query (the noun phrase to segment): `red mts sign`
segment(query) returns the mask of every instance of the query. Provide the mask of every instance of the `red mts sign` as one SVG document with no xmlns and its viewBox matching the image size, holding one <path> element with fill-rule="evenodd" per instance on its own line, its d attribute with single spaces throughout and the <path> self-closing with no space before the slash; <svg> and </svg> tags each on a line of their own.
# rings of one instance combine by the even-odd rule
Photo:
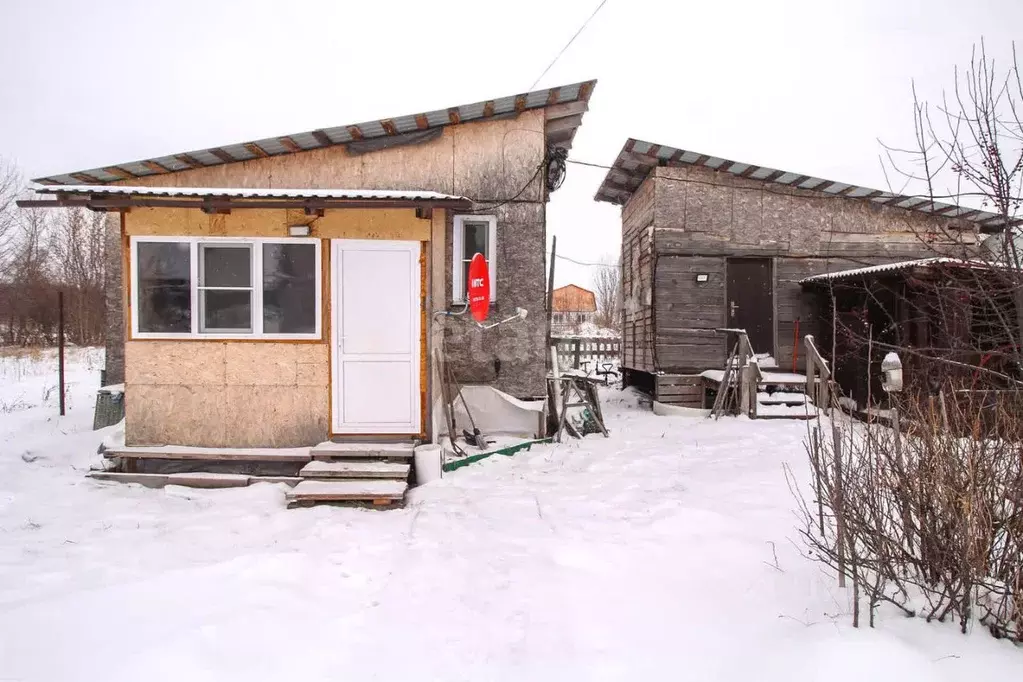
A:
<svg viewBox="0 0 1023 682">
<path fill-rule="evenodd" d="M 488 265 L 482 253 L 476 253 L 471 260 L 468 271 L 468 299 L 470 311 L 474 319 L 481 322 L 486 320 L 489 312 L 490 294 L 490 282 Z"/>
</svg>

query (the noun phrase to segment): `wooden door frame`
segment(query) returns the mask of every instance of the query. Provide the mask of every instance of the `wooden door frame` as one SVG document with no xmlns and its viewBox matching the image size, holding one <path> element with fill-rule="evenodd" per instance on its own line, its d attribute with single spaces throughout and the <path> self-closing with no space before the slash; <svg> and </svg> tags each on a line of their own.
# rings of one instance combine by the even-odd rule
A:
<svg viewBox="0 0 1023 682">
<path fill-rule="evenodd" d="M 772 320 L 770 325 L 772 338 L 771 347 L 769 351 L 772 357 L 777 361 L 778 335 L 777 294 L 777 267 L 776 258 L 769 256 L 757 256 L 724 256 L 724 318 L 726 322 L 726 326 L 730 326 L 729 303 L 729 285 L 730 281 L 729 266 L 730 261 L 764 261 L 768 262 L 769 272 L 768 281 L 771 287 L 771 310 Z M 727 347 L 728 342 L 726 337 L 725 344 L 725 357 L 727 358 L 731 349 Z M 762 353 L 766 351 L 754 348 L 755 352 Z"/>
<path fill-rule="evenodd" d="M 330 240 L 330 344 L 330 402 L 331 406 L 330 421 L 330 435 L 345 437 L 379 436 L 411 438 L 421 437 L 425 420 L 422 396 L 422 359 L 425 353 L 425 336 L 422 318 L 423 260 L 423 243 L 416 240 L 376 240 L 335 238 Z M 339 418 L 343 409 L 338 342 L 340 330 L 341 298 L 339 288 L 341 279 L 340 254 L 344 244 L 389 250 L 406 250 L 414 245 L 416 250 L 412 263 L 412 281 L 416 288 L 412 295 L 412 337 L 417 345 L 412 353 L 413 399 L 413 429 L 406 432 L 358 431 L 342 430 Z"/>
</svg>

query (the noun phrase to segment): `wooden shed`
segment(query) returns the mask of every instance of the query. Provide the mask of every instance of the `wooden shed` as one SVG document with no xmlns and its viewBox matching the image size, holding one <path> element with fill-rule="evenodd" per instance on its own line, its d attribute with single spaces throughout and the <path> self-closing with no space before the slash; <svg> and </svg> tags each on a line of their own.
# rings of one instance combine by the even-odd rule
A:
<svg viewBox="0 0 1023 682">
<path fill-rule="evenodd" d="M 803 336 L 818 332 L 820 316 L 814 297 L 804 295 L 799 281 L 814 274 L 957 251 L 976 243 L 982 233 L 1002 230 L 1001 218 L 995 214 L 723 158 L 629 138 L 594 198 L 622 206 L 623 368 L 626 383 L 643 387 L 664 402 L 701 407 L 708 370 L 721 370 L 726 360 L 726 340 L 720 328 L 745 328 L 762 367 L 796 371 L 795 359 Z"/>
<path fill-rule="evenodd" d="M 310 446 L 331 438 L 413 442 L 440 437 L 440 380 L 435 355 L 442 348 L 458 381 L 492 386 L 523 400 L 545 396 L 545 205 L 556 184 L 547 182 L 550 167 L 563 174 L 563 159 L 586 110 L 595 80 L 413 114 L 168 155 L 38 178 L 43 197 L 22 203 L 34 206 L 80 206 L 108 213 L 109 281 L 108 383 L 125 383 L 127 446 L 194 446 L 210 448 L 284 448 Z M 513 324 L 484 330 L 464 321 L 467 262 L 482 252 L 490 265 L 492 316 L 508 317 L 521 307 L 531 314 Z"/>
</svg>

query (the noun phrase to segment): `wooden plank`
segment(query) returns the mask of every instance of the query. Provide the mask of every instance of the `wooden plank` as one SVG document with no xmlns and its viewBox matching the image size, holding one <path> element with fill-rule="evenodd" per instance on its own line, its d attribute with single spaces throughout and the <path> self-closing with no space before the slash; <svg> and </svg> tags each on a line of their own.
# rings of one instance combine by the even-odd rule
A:
<svg viewBox="0 0 1023 682">
<path fill-rule="evenodd" d="M 225 150 L 221 148 L 214 148 L 209 150 L 211 154 L 215 156 L 222 161 L 226 163 L 233 163 L 239 161 Z"/>
<path fill-rule="evenodd" d="M 327 461 L 337 459 L 412 459 L 414 447 L 411 443 L 340 443 L 326 442 L 313 447 L 310 451 L 310 455 L 313 460 Z"/>
<path fill-rule="evenodd" d="M 309 448 L 284 448 L 280 449 L 266 448 L 251 449 L 247 448 L 210 448 L 183 446 L 129 446 L 106 449 L 103 454 L 106 458 L 122 457 L 122 458 L 213 461 L 248 461 L 307 462 L 311 460 Z"/>
<path fill-rule="evenodd" d="M 576 101 L 563 103 L 550 106 L 545 109 L 545 117 L 548 121 L 561 118 L 582 114 L 589 110 L 587 101 L 578 100 Z M 523 106 L 526 103 L 523 97 Z"/>
<path fill-rule="evenodd" d="M 306 478 L 322 478 L 326 479 L 341 478 L 374 478 L 404 480 L 408 477 L 410 470 L 410 464 L 375 461 L 351 461 L 333 462 L 314 460 L 302 468 L 300 475 Z"/>
<path fill-rule="evenodd" d="M 106 172 L 119 177 L 123 179 L 133 179 L 139 177 L 125 169 L 118 166 L 112 166 L 102 169 Z"/>
<path fill-rule="evenodd" d="M 287 500 L 294 502 L 310 501 L 315 502 L 346 501 L 363 501 L 374 502 L 378 500 L 393 501 L 402 500 L 408 487 L 404 481 L 380 480 L 311 481 L 307 480 L 301 482 L 287 494 Z"/>
<path fill-rule="evenodd" d="M 245 143 L 244 148 L 254 155 L 259 158 L 266 158 L 271 155 L 256 143 Z"/>
<path fill-rule="evenodd" d="M 328 136 L 325 131 L 317 129 L 319 130 L 313 130 L 311 134 L 322 146 L 326 147 L 331 146 L 335 144 Z"/>
<path fill-rule="evenodd" d="M 152 160 L 146 160 L 141 162 L 143 166 L 152 171 L 159 174 L 168 173 L 173 171 Z"/>
<path fill-rule="evenodd" d="M 291 137 L 289 136 L 278 137 L 276 140 L 290 152 L 300 152 L 305 150 Z"/>
<path fill-rule="evenodd" d="M 137 473 L 109 472 L 90 471 L 88 477 L 98 480 L 122 483 L 135 483 L 152 488 L 161 488 L 167 485 L 178 485 L 186 487 L 210 489 L 244 487 L 249 485 L 251 476 L 245 475 L 201 472 L 187 473 L 159 474 Z"/>
</svg>

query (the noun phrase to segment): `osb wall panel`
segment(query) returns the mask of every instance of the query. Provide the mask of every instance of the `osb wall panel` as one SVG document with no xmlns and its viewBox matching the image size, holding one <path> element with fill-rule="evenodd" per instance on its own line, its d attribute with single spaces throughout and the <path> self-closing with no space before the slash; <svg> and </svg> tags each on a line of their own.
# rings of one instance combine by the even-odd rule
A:
<svg viewBox="0 0 1023 682">
<path fill-rule="evenodd" d="M 658 248 L 690 253 L 732 255 L 770 255 L 804 257 L 885 255 L 898 258 L 932 254 L 934 250 L 944 252 L 952 246 L 935 241 L 925 247 L 920 237 L 931 238 L 950 228 L 966 227 L 968 240 L 974 239 L 969 225 L 953 219 L 943 219 L 901 209 L 879 206 L 869 201 L 837 197 L 818 192 L 793 189 L 699 168 L 664 168 L 655 170 L 656 194 L 655 222 Z"/>
<path fill-rule="evenodd" d="M 200 187 L 419 189 L 462 195 L 483 201 L 509 198 L 533 177 L 545 151 L 543 110 L 524 112 L 514 118 L 469 123 L 445 128 L 439 138 L 424 143 L 405 145 L 354 156 L 342 145 L 327 148 L 127 180 L 116 184 L 156 186 Z M 539 179 L 519 199 L 542 201 L 542 194 Z"/>
<path fill-rule="evenodd" d="M 139 236 L 288 237 L 288 225 L 307 224 L 313 237 L 330 238 L 412 240 L 421 241 L 430 239 L 430 220 L 416 218 L 415 209 L 352 209 L 328 210 L 323 217 L 307 216 L 300 210 L 270 209 L 241 209 L 228 214 L 208 215 L 198 209 L 158 208 L 137 208 L 125 215 L 125 229 L 128 235 Z"/>
<path fill-rule="evenodd" d="M 130 445 L 174 444 L 213 447 L 295 447 L 315 444 L 327 438 L 329 431 L 329 345 L 323 344 L 145 341 L 126 343 L 126 443 Z"/>
</svg>

